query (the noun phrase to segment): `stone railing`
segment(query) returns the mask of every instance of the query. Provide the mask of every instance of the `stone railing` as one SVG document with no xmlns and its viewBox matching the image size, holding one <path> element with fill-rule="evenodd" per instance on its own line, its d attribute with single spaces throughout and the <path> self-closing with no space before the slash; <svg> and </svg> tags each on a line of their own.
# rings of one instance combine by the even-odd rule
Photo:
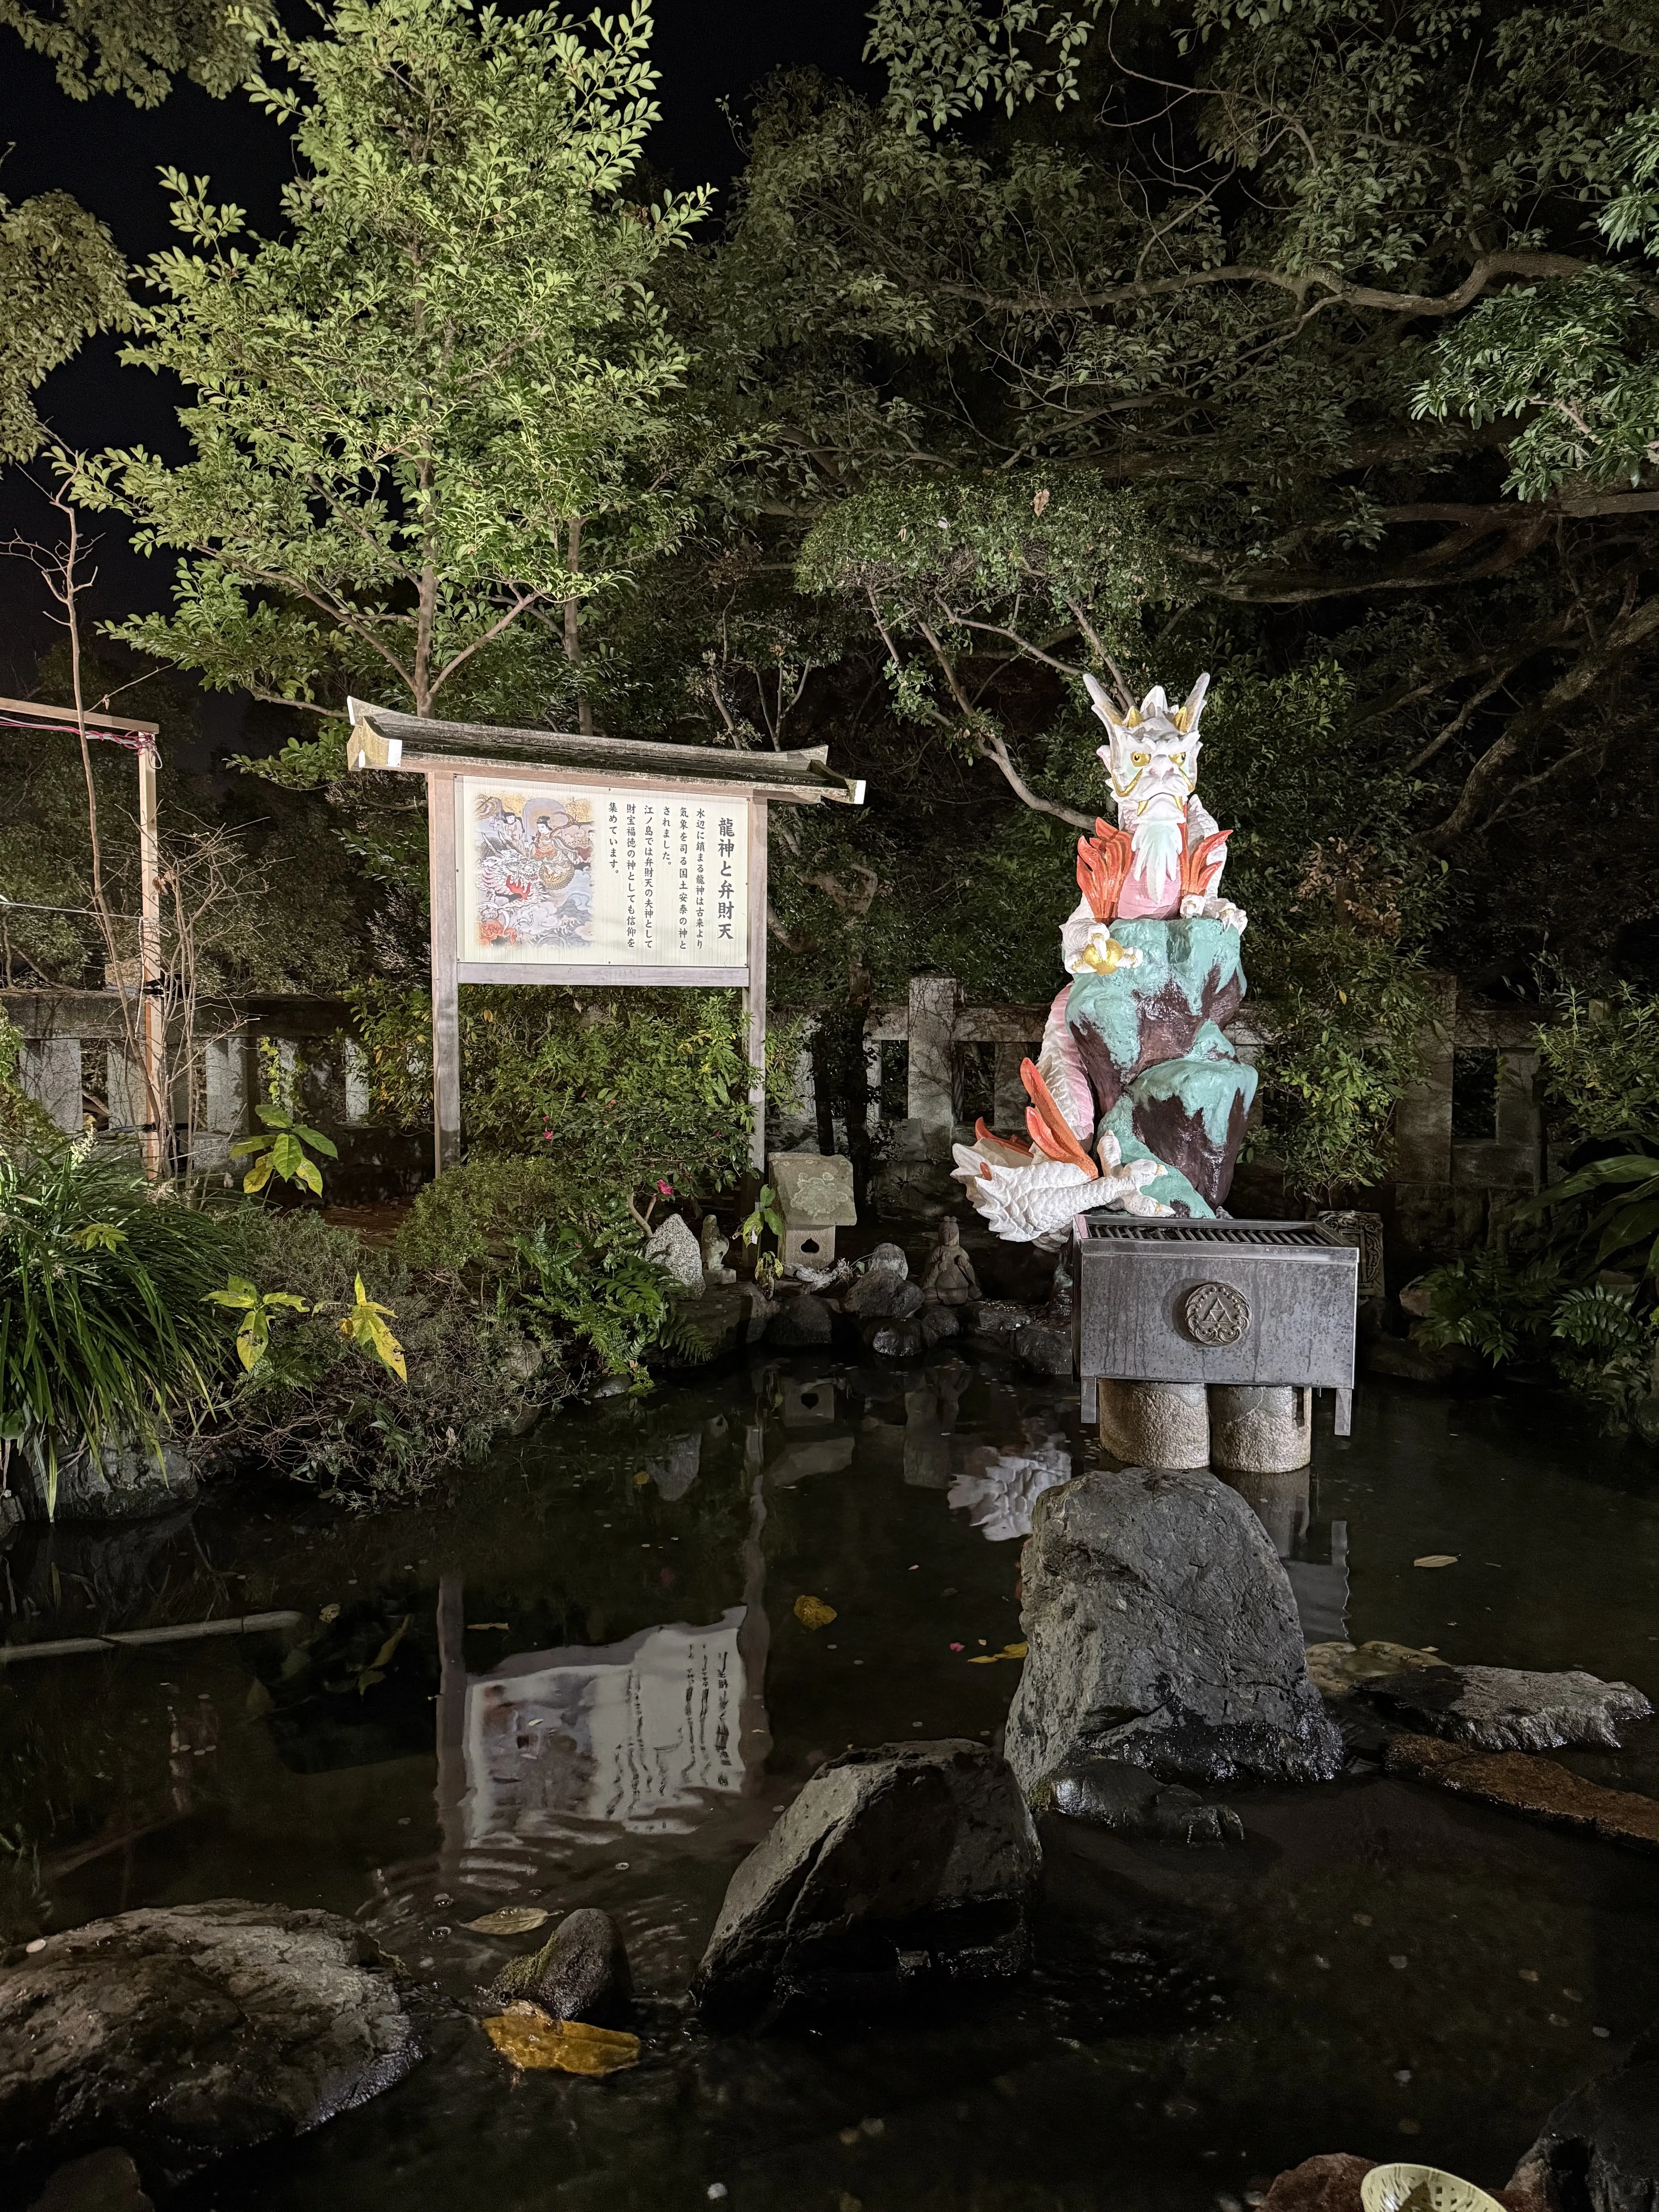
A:
<svg viewBox="0 0 1659 2212">
<path fill-rule="evenodd" d="M 275 996 L 198 1002 L 193 1048 L 185 1054 L 173 1038 L 172 1165 L 202 1171 L 228 1166 L 230 1145 L 258 1127 L 251 1109 L 259 1092 L 258 1044 L 268 1038 L 296 1076 L 304 1111 L 340 1147 L 340 1166 L 331 1173 L 331 1194 L 345 1200 L 379 1194 L 386 1185 L 414 1188 L 430 1146 L 427 1132 L 389 1132 L 369 1125 L 370 1091 L 362 1052 L 346 1033 L 349 1011 L 342 1000 Z M 100 1138 L 131 1145 L 145 1121 L 143 1075 L 130 1054 L 120 994 L 112 990 L 15 990 L 0 993 L 0 1006 L 24 1038 L 21 1070 L 25 1087 L 64 1131 L 78 1133 L 89 1120 Z"/>
</svg>

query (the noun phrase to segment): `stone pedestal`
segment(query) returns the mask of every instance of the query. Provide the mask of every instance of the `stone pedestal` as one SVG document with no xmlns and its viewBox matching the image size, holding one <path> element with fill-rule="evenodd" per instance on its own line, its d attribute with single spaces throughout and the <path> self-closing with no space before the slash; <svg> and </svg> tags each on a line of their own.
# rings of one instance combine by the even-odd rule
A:
<svg viewBox="0 0 1659 2212">
<path fill-rule="evenodd" d="M 1208 1389 L 1211 1463 L 1219 1472 L 1272 1475 L 1305 1468 L 1311 1457 L 1311 1390 L 1291 1386 L 1213 1386 Z"/>
<path fill-rule="evenodd" d="M 1101 1380 L 1097 1389 L 1101 1446 L 1127 1465 L 1156 1468 L 1194 1469 L 1207 1468 L 1210 1461 L 1210 1428 L 1205 1385 Z"/>
</svg>

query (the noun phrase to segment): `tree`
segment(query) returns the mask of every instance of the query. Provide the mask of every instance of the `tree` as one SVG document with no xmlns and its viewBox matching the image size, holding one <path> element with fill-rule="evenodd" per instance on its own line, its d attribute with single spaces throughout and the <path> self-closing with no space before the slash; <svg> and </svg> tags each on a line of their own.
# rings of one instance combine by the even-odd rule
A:
<svg viewBox="0 0 1659 2212">
<path fill-rule="evenodd" d="M 642 5 L 576 31 L 544 10 L 509 21 L 453 0 L 348 0 L 323 38 L 264 37 L 273 74 L 252 82 L 257 103 L 294 130 L 299 176 L 284 195 L 285 236 L 245 240 L 240 210 L 210 202 L 205 180 L 166 173 L 184 246 L 151 261 L 127 362 L 179 375 L 195 397 L 179 413 L 195 454 L 176 468 L 141 450 L 106 453 L 76 480 L 81 498 L 130 514 L 141 549 L 179 554 L 174 614 L 124 623 L 117 634 L 161 659 L 199 671 L 205 683 L 337 717 L 345 690 L 396 694 L 417 714 L 486 692 L 532 627 L 574 643 L 574 604 L 607 590 L 640 550 L 670 544 L 679 527 L 664 406 L 686 362 L 647 286 L 653 270 L 699 217 L 702 197 L 623 198 L 655 110 Z"/>
</svg>

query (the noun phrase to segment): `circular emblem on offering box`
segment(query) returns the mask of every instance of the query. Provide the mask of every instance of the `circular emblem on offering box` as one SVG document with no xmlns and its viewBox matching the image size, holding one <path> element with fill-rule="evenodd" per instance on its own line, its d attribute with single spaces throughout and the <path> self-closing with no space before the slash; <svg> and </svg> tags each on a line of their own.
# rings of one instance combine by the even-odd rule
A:
<svg viewBox="0 0 1659 2212">
<path fill-rule="evenodd" d="M 1243 1294 L 1231 1285 L 1217 1282 L 1204 1282 L 1187 1293 L 1182 1310 L 1186 1326 L 1194 1340 L 1205 1346 L 1224 1346 L 1239 1341 L 1249 1329 L 1251 1316 L 1249 1303 Z"/>
</svg>

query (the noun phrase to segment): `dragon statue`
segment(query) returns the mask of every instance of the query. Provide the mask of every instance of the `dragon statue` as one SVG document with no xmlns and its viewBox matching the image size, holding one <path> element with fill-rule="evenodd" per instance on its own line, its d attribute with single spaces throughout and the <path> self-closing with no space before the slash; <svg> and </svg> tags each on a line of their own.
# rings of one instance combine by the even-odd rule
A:
<svg viewBox="0 0 1659 2212">
<path fill-rule="evenodd" d="M 1106 1207 L 1140 1215 L 1212 1216 L 1226 1196 L 1255 1090 L 1255 1071 L 1239 1061 L 1223 1026 L 1237 1014 L 1246 989 L 1239 946 L 1247 916 L 1218 892 L 1228 841 L 1196 795 L 1201 714 L 1210 678 L 1202 675 L 1178 710 L 1158 686 L 1121 718 L 1095 678 L 1084 679 L 1109 742 L 1098 750 L 1116 804 L 1116 825 L 1102 819 L 1078 845 L 1079 906 L 1060 929 L 1061 961 L 1069 980 L 1053 1001 L 1037 1061 L 1024 1060 L 1027 1137 L 1000 1137 L 978 1122 L 974 1145 L 955 1146 L 956 1176 L 999 1237 L 1054 1247 L 1064 1243 L 1079 1212 Z"/>
</svg>

